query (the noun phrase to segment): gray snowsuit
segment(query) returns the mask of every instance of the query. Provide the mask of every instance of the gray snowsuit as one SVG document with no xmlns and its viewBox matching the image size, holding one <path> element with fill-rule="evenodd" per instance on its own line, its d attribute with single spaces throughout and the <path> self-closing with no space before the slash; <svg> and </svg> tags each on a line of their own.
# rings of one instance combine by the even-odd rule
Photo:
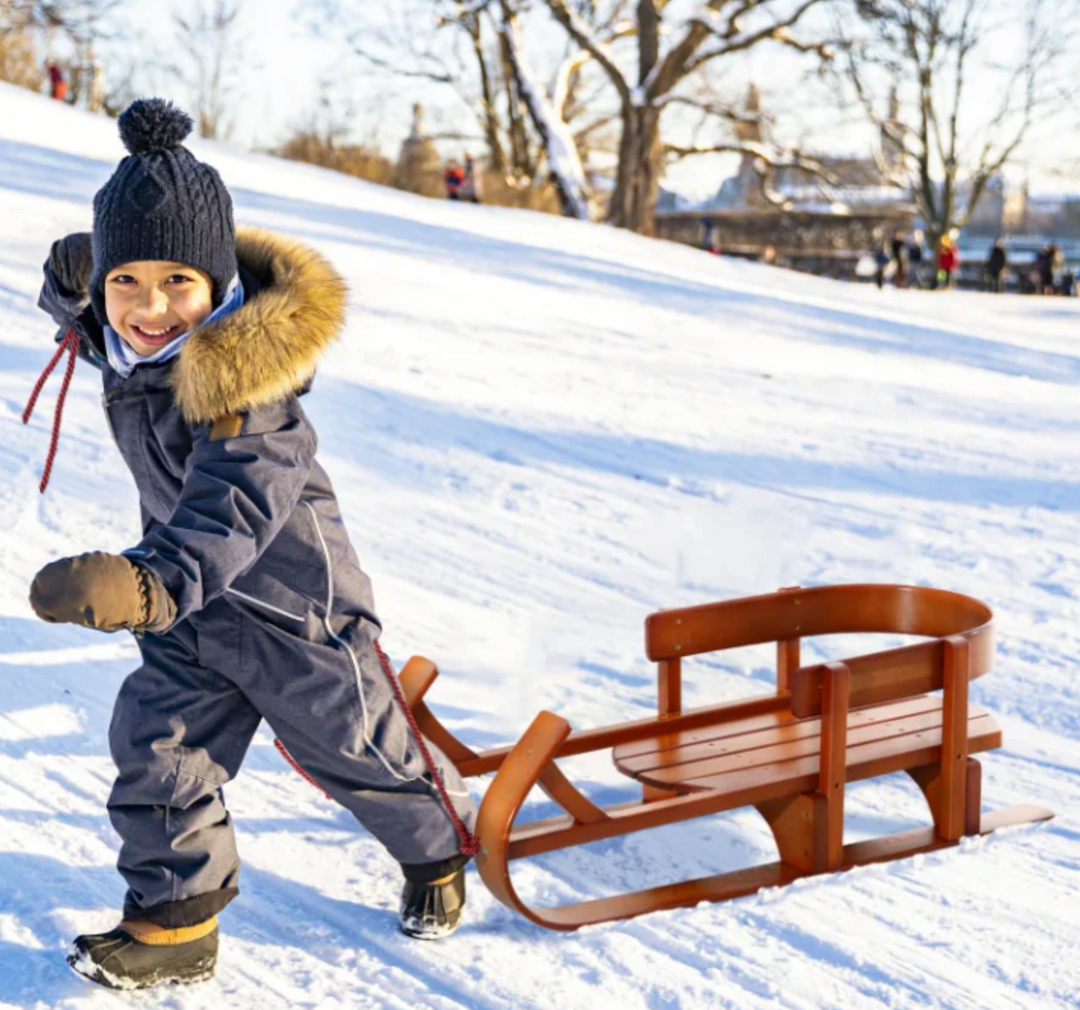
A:
<svg viewBox="0 0 1080 1010">
<path fill-rule="evenodd" d="M 119 772 L 107 808 L 123 841 L 118 866 L 128 885 L 124 915 L 174 927 L 196 924 L 219 911 L 237 894 L 239 861 L 221 787 L 234 777 L 263 718 L 302 768 L 386 847 L 411 880 L 434 880 L 464 864 L 459 838 L 388 684 L 374 647 L 382 629 L 374 612 L 371 588 L 348 538 L 330 481 L 315 457 L 317 438 L 297 398 L 309 390 L 317 359 L 342 328 L 346 303 L 345 284 L 323 257 L 309 248 L 268 232 L 240 229 L 236 247 L 246 301 L 237 311 L 194 332 L 171 362 L 137 367 L 126 380 L 106 363 L 101 330 L 85 311 L 77 320 L 81 355 L 103 371 L 103 404 L 117 445 L 134 477 L 142 504 L 143 538 L 123 555 L 157 573 L 177 605 L 176 622 L 162 634 L 137 634 L 143 662 L 119 691 L 110 731 L 110 747 Z M 470 829 L 476 812 L 454 765 L 431 746 L 457 811 Z M 80 308 L 48 277 L 40 303 L 63 327 L 74 323 Z"/>
</svg>

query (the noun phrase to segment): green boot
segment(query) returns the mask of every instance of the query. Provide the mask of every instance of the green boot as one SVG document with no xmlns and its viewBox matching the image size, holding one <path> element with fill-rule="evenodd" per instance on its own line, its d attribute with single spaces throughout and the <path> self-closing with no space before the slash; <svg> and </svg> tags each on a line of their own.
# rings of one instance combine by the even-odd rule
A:
<svg viewBox="0 0 1080 1010">
<path fill-rule="evenodd" d="M 109 989 L 131 990 L 169 983 L 191 983 L 207 980 L 213 976 L 218 950 L 217 916 L 194 926 L 172 929 L 141 921 L 124 921 L 107 933 L 83 935 L 76 938 L 67 956 L 67 964 L 80 975 Z"/>
</svg>

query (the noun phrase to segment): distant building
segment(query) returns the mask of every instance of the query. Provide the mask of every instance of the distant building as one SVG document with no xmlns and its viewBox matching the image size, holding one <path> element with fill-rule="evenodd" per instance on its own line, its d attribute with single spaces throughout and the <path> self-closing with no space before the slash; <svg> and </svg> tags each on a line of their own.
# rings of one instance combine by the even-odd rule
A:
<svg viewBox="0 0 1080 1010">
<path fill-rule="evenodd" d="M 426 134 L 423 123 L 423 106 L 418 103 L 413 106 L 413 119 L 411 132 L 402 144 L 399 155 L 397 174 L 400 187 L 408 191 L 428 196 L 440 196 L 442 191 L 442 160 L 433 142 Z"/>
<path fill-rule="evenodd" d="M 992 238 L 1005 234 L 1009 229 L 1006 223 L 1009 213 L 1016 213 L 1015 200 L 1011 209 L 1004 177 L 999 172 L 989 179 L 968 221 L 965 231 L 966 235 Z M 968 191 L 962 190 L 960 194 L 961 206 L 968 198 Z"/>
<path fill-rule="evenodd" d="M 975 238 L 1005 235 L 1034 239 L 1038 238 L 1080 241 L 1080 195 L 1056 194 L 1031 194 L 1026 183 L 1018 189 L 1009 189 L 1001 177 L 997 175 L 988 185 L 965 231 L 965 236 Z"/>
<path fill-rule="evenodd" d="M 1028 195 L 1026 213 L 1027 233 L 1043 235 L 1053 238 L 1067 239 L 1080 239 L 1080 196 L 1060 195 Z"/>
<path fill-rule="evenodd" d="M 766 208 L 779 200 L 789 209 L 841 214 L 860 209 L 886 209 L 907 210 L 910 206 L 903 189 L 896 184 L 904 169 L 905 154 L 892 128 L 898 121 L 899 107 L 895 91 L 891 94 L 889 117 L 881 129 L 879 149 L 875 156 L 860 157 L 825 155 L 804 151 L 803 156 L 818 163 L 823 171 L 820 175 L 796 165 L 777 168 L 769 175 L 770 199 L 766 197 L 753 146 L 770 143 L 769 118 L 762 110 L 760 92 L 751 84 L 742 110 L 744 119 L 736 128 L 738 139 L 751 148 L 742 153 L 738 172 L 723 183 L 715 196 L 702 206 L 705 210 Z"/>
</svg>

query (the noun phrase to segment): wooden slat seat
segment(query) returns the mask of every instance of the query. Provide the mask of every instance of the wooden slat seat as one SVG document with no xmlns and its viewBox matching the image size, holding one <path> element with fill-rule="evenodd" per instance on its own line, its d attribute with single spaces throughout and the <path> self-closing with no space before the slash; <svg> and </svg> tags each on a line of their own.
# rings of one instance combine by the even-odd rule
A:
<svg viewBox="0 0 1080 1010">
<path fill-rule="evenodd" d="M 613 748 L 614 762 L 621 772 L 643 783 L 679 793 L 714 791 L 743 795 L 756 781 L 767 787 L 770 799 L 777 795 L 777 783 L 786 783 L 792 796 L 815 788 L 820 766 L 821 718 L 796 719 L 788 709 L 672 734 L 662 734 Z M 939 760 L 942 734 L 942 697 L 924 695 L 897 702 L 854 710 L 849 713 L 846 754 L 847 782 L 923 766 Z M 968 720 L 968 751 L 975 754 L 1001 745 L 1001 731 L 990 714 L 972 705 Z"/>
</svg>

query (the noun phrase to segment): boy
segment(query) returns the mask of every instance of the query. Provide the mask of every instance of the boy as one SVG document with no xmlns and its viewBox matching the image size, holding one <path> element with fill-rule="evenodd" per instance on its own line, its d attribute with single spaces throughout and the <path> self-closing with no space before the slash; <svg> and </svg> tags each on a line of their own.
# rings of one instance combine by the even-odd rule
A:
<svg viewBox="0 0 1080 1010">
<path fill-rule="evenodd" d="M 74 969 L 98 984 L 120 989 L 205 979 L 214 973 L 218 914 L 237 893 L 239 862 L 221 787 L 234 777 L 260 721 L 265 718 L 301 769 L 380 840 L 403 866 L 401 929 L 420 939 L 446 936 L 458 926 L 464 902 L 464 866 L 475 849 L 473 805 L 453 765 L 410 732 L 391 671 L 379 647 L 371 590 L 346 533 L 329 479 L 315 458 L 316 436 L 297 399 L 310 388 L 317 360 L 343 326 L 346 302 L 344 281 L 315 251 L 264 231 L 234 230 L 231 200 L 218 175 L 180 145 L 193 126 L 188 116 L 160 99 L 136 101 L 120 118 L 120 133 L 130 154 L 95 197 L 93 236 L 71 236 L 52 247 L 40 304 L 65 328 L 64 342 L 101 368 L 108 424 L 139 488 L 143 540 L 118 556 L 97 552 L 52 562 L 34 577 L 30 601 L 41 619 L 136 634 L 143 661 L 119 691 L 110 731 L 110 748 L 119 771 L 107 808 L 122 841 L 118 867 L 128 886 L 121 923 L 108 933 L 79 936 L 68 959 Z"/>
</svg>

